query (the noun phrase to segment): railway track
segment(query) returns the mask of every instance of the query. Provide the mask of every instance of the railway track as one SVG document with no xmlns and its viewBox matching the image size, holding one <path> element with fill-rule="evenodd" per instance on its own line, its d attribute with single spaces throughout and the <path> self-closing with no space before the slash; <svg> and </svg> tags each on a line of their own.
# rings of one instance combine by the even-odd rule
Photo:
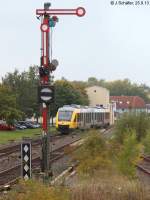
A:
<svg viewBox="0 0 150 200">
<path fill-rule="evenodd" d="M 0 159 L 2 159 L 2 158 L 10 156 L 11 154 L 18 153 L 21 151 L 21 143 L 16 143 L 18 144 L 10 145 L 0 149 Z M 54 142 L 59 139 L 65 137 L 66 137 L 66 136 L 59 134 L 54 135 L 50 136 L 50 142 Z M 40 146 L 42 141 L 41 142 L 41 138 L 37 138 L 39 139 L 33 139 L 32 142 L 32 147 Z"/>
<path fill-rule="evenodd" d="M 19 143 L 11 145 L 1 148 L 0 149 L 0 159 L 6 157 L 7 157 L 12 154 L 15 153 L 17 153 L 21 151 L 21 144 L 19 141 Z M 54 134 L 50 136 L 50 142 L 54 142 L 59 139 L 62 138 L 64 138 L 68 136 L 69 135 L 55 134 L 51 133 Z M 41 138 L 36 138 L 38 139 L 33 139 L 32 142 L 32 146 L 35 147 L 39 145 L 41 145 Z M 102 130 L 102 133 L 104 133 L 113 129 L 112 126 L 111 128 Z M 77 131 L 75 131 L 71 134 L 68 134 L 73 136 L 75 135 Z"/>
<path fill-rule="evenodd" d="M 12 167 L 8 169 L 1 172 L 0 173 L 0 188 L 1 188 L 5 185 L 11 183 L 16 182 L 16 181 L 21 175 L 21 164 L 19 164 L 17 165 Z M 79 138 L 75 139 L 71 142 L 69 142 L 60 147 L 55 149 L 51 152 L 52 154 L 52 156 L 50 162 L 52 163 L 58 160 L 64 156 L 65 155 L 65 151 L 66 147 L 68 147 L 72 144 L 80 140 L 82 138 Z M 39 156 L 32 159 L 32 169 L 34 169 L 38 167 L 40 167 L 41 161 L 40 157 Z"/>
<path fill-rule="evenodd" d="M 20 163 L 10 168 L 0 172 L 0 188 L 4 188 L 2 187 L 7 184 L 14 183 L 20 178 L 21 172 L 21 165 Z M 81 140 L 81 136 L 76 138 L 77 137 L 72 137 L 76 134 L 69 135 L 70 138 L 73 138 L 69 140 L 69 141 L 62 145 L 58 147 L 54 146 L 51 152 L 51 158 L 50 162 L 53 163 L 61 158 L 66 154 L 65 149 L 73 144 L 79 142 L 77 141 Z M 18 144 L 16 145 L 1 149 L 0 152 L 0 158 L 8 156 L 13 153 L 16 153 L 20 151 L 20 144 Z M 32 168 L 33 170 L 38 167 L 39 169 L 41 162 L 41 160 L 39 156 L 35 157 L 33 157 L 32 162 Z M 58 136 L 53 137 L 53 140 L 51 137 L 51 141 L 55 141 L 58 139 L 67 137 L 69 136 L 56 135 Z M 32 144 L 34 145 L 32 146 L 36 146 L 41 144 L 41 140 L 39 138 L 38 140 L 34 140 Z M 105 129 L 107 130 L 103 130 L 102 133 L 106 133 L 110 131 L 110 129 Z"/>
<path fill-rule="evenodd" d="M 4 158 L 2 157 L 7 157 L 12 154 L 15 153 L 22 151 L 21 150 L 21 143 L 16 143 L 18 144 L 8 146 L 4 148 L 0 149 L 0 159 Z M 41 139 L 35 139 L 37 140 L 33 140 L 32 143 L 33 146 L 36 146 L 41 144 Z"/>
<path fill-rule="evenodd" d="M 142 158 L 144 163 L 143 163 L 136 165 L 138 169 L 144 173 L 145 174 L 149 176 L 150 176 L 150 156 L 141 156 L 141 158 Z"/>
</svg>

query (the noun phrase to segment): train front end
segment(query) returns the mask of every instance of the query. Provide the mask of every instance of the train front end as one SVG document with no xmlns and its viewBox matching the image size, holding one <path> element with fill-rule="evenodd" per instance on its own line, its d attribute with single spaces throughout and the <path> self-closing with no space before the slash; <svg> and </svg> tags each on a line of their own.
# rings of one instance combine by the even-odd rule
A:
<svg viewBox="0 0 150 200">
<path fill-rule="evenodd" d="M 61 107 L 63 108 L 59 108 L 59 109 L 56 116 L 56 129 L 63 134 L 67 134 L 71 132 L 73 130 L 77 128 L 76 118 L 75 115 L 75 109 L 70 107 Z"/>
</svg>

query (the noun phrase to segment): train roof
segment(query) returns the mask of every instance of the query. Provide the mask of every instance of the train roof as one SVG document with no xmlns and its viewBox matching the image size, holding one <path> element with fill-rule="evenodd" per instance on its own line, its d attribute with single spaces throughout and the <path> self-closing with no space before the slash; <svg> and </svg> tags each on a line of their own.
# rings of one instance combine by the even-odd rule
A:
<svg viewBox="0 0 150 200">
<path fill-rule="evenodd" d="M 81 112 L 107 112 L 110 110 L 108 108 L 100 107 L 91 107 L 87 106 L 73 105 L 64 105 L 64 106 L 58 109 L 58 111 L 72 111 L 73 112 L 74 111 L 83 113 Z"/>
</svg>

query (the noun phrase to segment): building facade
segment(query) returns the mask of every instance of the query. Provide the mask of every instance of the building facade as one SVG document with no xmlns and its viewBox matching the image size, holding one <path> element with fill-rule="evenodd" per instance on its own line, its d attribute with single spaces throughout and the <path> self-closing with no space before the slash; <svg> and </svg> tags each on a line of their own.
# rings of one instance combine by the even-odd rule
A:
<svg viewBox="0 0 150 200">
<path fill-rule="evenodd" d="M 141 97 L 137 96 L 110 96 L 110 102 L 117 104 L 116 105 L 116 113 L 133 112 L 145 112 L 147 111 L 145 102 Z"/>
<path fill-rule="evenodd" d="M 109 110 L 110 112 L 110 124 L 114 124 L 114 104 L 111 104 L 109 100 L 110 100 L 109 92 L 110 91 L 105 88 L 98 86 L 93 86 L 86 88 L 86 90 L 89 100 L 89 106 L 93 107 L 97 106 L 101 106 Z"/>
<path fill-rule="evenodd" d="M 108 107 L 109 103 L 109 90 L 108 90 L 105 88 L 97 86 L 93 86 L 86 88 L 86 90 L 89 100 L 89 106 L 99 106 L 101 105 L 105 107 Z"/>
</svg>

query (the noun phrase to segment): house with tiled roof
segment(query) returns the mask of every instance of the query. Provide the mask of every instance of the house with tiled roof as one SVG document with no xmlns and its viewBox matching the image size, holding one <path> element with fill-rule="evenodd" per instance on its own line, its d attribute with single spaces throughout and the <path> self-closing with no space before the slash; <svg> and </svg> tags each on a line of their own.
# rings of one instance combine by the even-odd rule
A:
<svg viewBox="0 0 150 200">
<path fill-rule="evenodd" d="M 129 112 L 133 111 L 134 112 L 145 112 L 147 111 L 145 102 L 141 97 L 137 96 L 125 96 L 121 95 L 123 96 L 110 96 L 110 102 L 112 102 L 116 104 L 116 112 L 118 113 Z"/>
</svg>

